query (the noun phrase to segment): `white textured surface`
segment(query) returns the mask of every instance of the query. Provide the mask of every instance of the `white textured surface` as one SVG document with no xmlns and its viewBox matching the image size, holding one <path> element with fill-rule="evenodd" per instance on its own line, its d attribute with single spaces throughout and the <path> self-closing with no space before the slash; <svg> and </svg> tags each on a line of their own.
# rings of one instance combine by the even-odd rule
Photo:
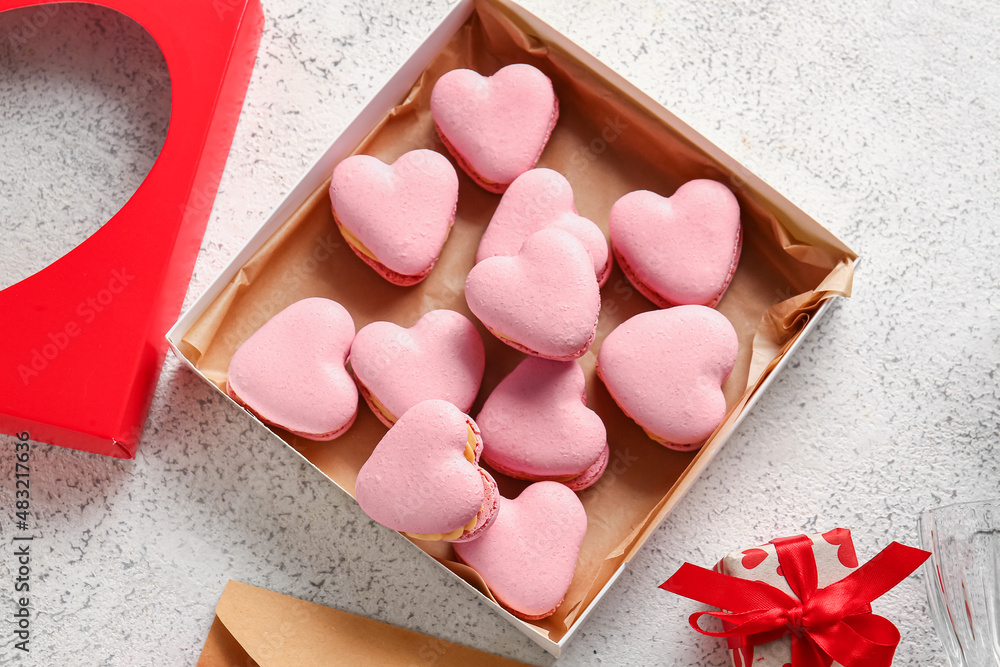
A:
<svg viewBox="0 0 1000 667">
<path fill-rule="evenodd" d="M 840 526 L 851 527 L 863 560 L 893 539 L 915 544 L 915 514 L 926 505 L 1000 495 L 1000 296 L 1000 206 L 995 193 L 1000 177 L 1000 55 L 995 37 L 1000 7 L 990 0 L 874 0 L 846 9 L 842 2 L 691 0 L 596 5 L 588 1 L 525 0 L 525 5 L 645 90 L 830 228 L 863 256 L 854 298 L 836 305 L 702 478 L 643 549 L 571 643 L 559 665 L 724 665 L 720 641 L 695 635 L 685 620 L 699 605 L 656 589 L 685 560 L 708 566 L 729 551 L 782 535 Z M 11 648 L 9 613 L 0 624 L 0 663 L 44 665 L 190 665 L 196 660 L 226 579 L 233 578 L 538 664 L 552 659 L 361 511 L 289 450 L 275 447 L 250 421 L 168 357 L 136 462 L 123 462 L 40 445 L 32 452 L 32 506 L 41 538 L 34 543 L 32 652 L 21 656 Z M 268 0 L 266 28 L 246 104 L 189 294 L 190 303 L 368 97 L 443 16 L 449 4 L 441 0 Z M 49 24 L 73 20 L 74 49 L 57 66 L 77 73 L 78 96 L 67 98 L 59 78 L 36 73 L 23 85 L 9 73 L 31 70 L 26 50 L 48 39 L 12 40 L 22 17 L 0 16 L 0 227 L 5 238 L 35 228 L 27 249 L 0 255 L 0 280 L 8 284 L 23 272 L 10 258 L 57 256 L 61 234 L 42 234 L 55 221 L 85 236 L 137 186 L 162 140 L 167 110 L 153 74 L 122 87 L 123 101 L 106 91 L 138 61 L 155 65 L 157 54 L 95 49 L 94 39 L 115 20 L 67 8 Z M 921 576 L 913 576 L 875 604 L 903 633 L 895 665 L 943 665 L 942 653 L 927 616 Z M 13 585 L 9 512 L 0 518 L 0 591 L 9 611 Z M 4 437 L 0 458 L 0 508 L 13 504 L 13 439 Z M 67 184 L 64 170 L 90 172 L 96 192 Z M 55 123 L 38 97 L 60 107 L 74 123 Z M 144 42 L 122 22 L 133 43 Z"/>
</svg>

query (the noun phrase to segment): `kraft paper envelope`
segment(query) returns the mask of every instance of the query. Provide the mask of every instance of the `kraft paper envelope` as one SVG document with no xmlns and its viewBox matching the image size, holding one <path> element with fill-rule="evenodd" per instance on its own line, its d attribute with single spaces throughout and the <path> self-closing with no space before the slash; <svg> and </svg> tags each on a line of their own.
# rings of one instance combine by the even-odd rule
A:
<svg viewBox="0 0 1000 667">
<path fill-rule="evenodd" d="M 216 608 L 216 614 L 197 667 L 284 667 L 290 665 L 330 666 L 341 665 L 405 666 L 428 664 L 442 667 L 475 665 L 485 667 L 516 667 L 524 664 L 425 635 L 235 581 L 230 579 Z"/>
</svg>

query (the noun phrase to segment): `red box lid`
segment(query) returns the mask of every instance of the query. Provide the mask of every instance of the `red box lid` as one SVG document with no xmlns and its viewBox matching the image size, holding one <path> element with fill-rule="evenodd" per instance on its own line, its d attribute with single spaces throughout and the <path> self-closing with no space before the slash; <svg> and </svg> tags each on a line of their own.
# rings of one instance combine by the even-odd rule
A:
<svg viewBox="0 0 1000 667">
<path fill-rule="evenodd" d="M 179 312 L 222 175 L 255 59 L 263 24 L 260 0 L 173 0 L 167 3 L 142 0 L 96 0 L 92 3 L 118 11 L 139 23 L 157 42 L 169 70 L 172 96 L 170 123 L 162 150 L 148 176 L 121 210 L 88 239 L 48 267 L 0 292 L 0 310 L 6 317 L 0 353 L 0 431 L 9 434 L 27 431 L 34 440 L 121 458 L 134 457 L 166 348 L 164 334 Z M 0 11 L 51 3 L 44 0 L 0 0 Z"/>
</svg>

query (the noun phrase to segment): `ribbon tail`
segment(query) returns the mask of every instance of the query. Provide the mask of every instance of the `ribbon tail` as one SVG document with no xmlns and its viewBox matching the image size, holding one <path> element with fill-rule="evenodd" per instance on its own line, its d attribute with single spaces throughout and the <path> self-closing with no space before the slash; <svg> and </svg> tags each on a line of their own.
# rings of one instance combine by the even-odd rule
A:
<svg viewBox="0 0 1000 667">
<path fill-rule="evenodd" d="M 844 667 L 889 667 L 900 638 L 897 628 L 887 619 L 871 614 L 870 603 L 898 584 L 930 556 L 928 552 L 893 542 L 868 562 L 844 578 L 819 591 L 809 602 L 807 616 L 814 629 L 808 631 L 812 642 Z"/>
<path fill-rule="evenodd" d="M 791 638 L 792 662 L 790 663 L 796 667 L 830 667 L 834 660 L 818 646 L 814 643 L 809 635 L 798 636 L 793 634 Z"/>
<path fill-rule="evenodd" d="M 847 618 L 824 630 L 818 634 L 812 634 L 811 638 L 819 648 L 844 667 L 888 667 L 892 664 L 894 653 L 900 639 L 899 631 L 888 619 L 872 614 L 865 614 Z"/>
<path fill-rule="evenodd" d="M 839 581 L 835 582 L 818 592 L 814 600 L 817 606 L 825 606 L 833 604 L 842 618 L 869 611 L 864 607 L 896 586 L 907 577 L 930 556 L 929 552 L 893 542 L 872 559 Z"/>
</svg>

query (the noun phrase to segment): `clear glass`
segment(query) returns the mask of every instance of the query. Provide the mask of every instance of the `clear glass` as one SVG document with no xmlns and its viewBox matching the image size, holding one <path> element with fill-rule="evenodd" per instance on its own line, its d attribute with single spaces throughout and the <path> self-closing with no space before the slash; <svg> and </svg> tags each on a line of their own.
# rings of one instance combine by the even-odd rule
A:
<svg viewBox="0 0 1000 667">
<path fill-rule="evenodd" d="M 922 547 L 933 554 L 923 565 L 931 615 L 952 667 L 1000 667 L 1000 525 L 1000 499 L 989 501 L 953 504 L 925 511 L 920 517 L 919 530 Z"/>
</svg>

